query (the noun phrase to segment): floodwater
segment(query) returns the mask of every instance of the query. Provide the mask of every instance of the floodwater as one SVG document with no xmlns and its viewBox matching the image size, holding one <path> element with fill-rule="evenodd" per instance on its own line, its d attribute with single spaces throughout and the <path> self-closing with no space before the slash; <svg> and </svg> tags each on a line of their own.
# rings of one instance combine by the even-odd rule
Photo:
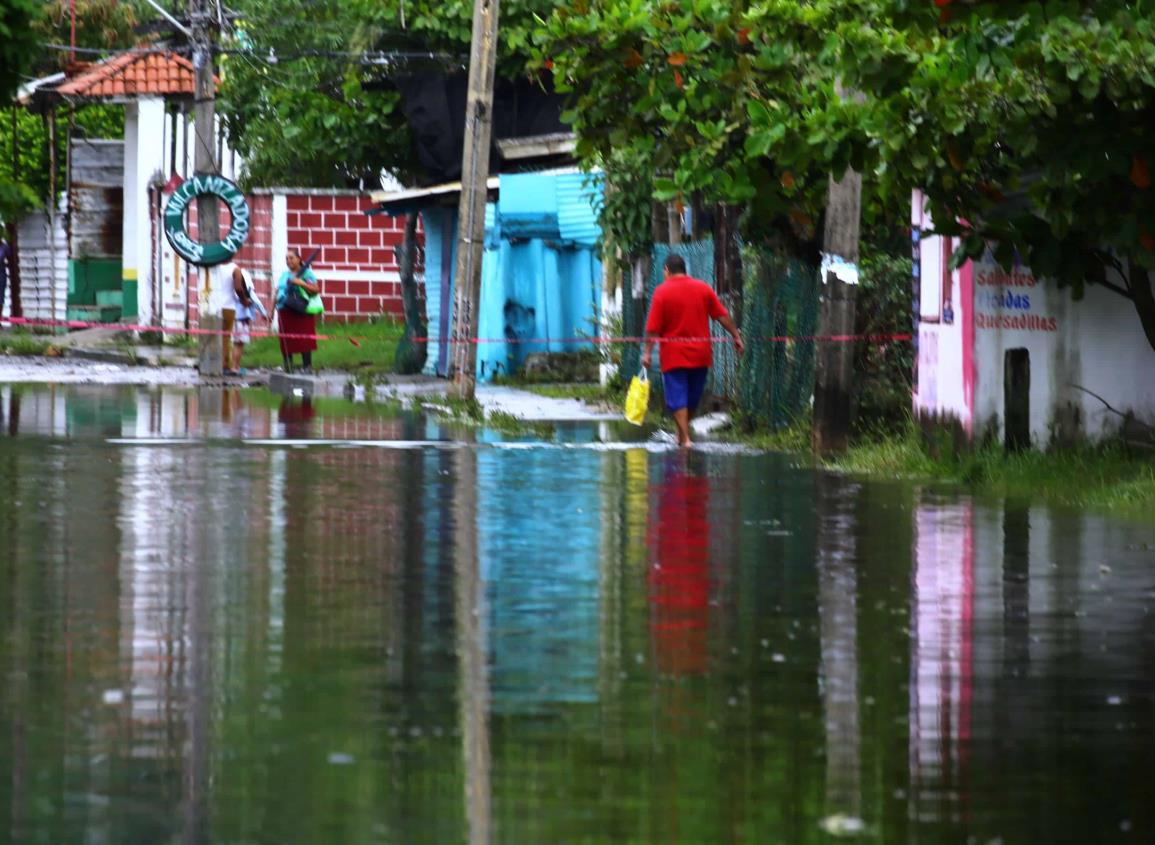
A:
<svg viewBox="0 0 1155 845">
<path fill-rule="evenodd" d="M 450 429 L 420 416 L 325 402 L 283 401 L 258 392 L 88 387 L 0 386 L 0 843 L 815 843 L 844 838 L 887 843 L 1155 842 L 1155 527 L 1024 502 L 980 501 L 951 489 L 852 480 L 797 467 L 785 456 L 706 448 L 690 452 L 613 441 L 621 432 L 589 423 L 560 429 L 551 443 Z"/>
</svg>

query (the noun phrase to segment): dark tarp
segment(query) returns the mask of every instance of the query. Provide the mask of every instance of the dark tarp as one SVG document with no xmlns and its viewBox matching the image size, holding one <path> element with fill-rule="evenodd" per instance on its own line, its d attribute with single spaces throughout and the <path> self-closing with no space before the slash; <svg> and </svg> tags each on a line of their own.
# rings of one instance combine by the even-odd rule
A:
<svg viewBox="0 0 1155 845">
<path fill-rule="evenodd" d="M 423 185 L 460 181 L 464 134 L 464 122 L 468 81 L 467 74 L 426 73 L 391 80 L 402 95 L 402 107 L 411 129 L 418 159 L 424 171 Z M 529 137 L 568 131 L 568 127 L 561 122 L 562 98 L 552 90 L 552 85 L 545 86 L 524 79 L 514 80 L 497 79 L 495 83 L 492 140 L 490 162 L 491 172 L 497 171 L 499 161 L 495 141 L 510 138 Z"/>
</svg>

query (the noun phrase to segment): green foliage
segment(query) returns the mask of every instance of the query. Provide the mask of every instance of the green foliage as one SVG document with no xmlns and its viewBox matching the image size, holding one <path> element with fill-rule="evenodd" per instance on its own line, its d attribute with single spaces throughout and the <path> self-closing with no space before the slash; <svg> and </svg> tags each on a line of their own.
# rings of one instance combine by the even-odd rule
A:
<svg viewBox="0 0 1155 845">
<path fill-rule="evenodd" d="M 966 484 L 983 493 L 1002 496 L 1035 497 L 1064 505 L 1089 506 L 1150 517 L 1155 511 L 1155 463 L 1130 453 L 1116 442 L 1052 452 L 1029 451 L 1008 455 L 999 444 L 989 443 L 971 452 L 956 454 L 948 451 L 935 458 L 930 455 L 921 434 L 912 422 L 897 432 L 874 439 L 860 440 L 847 454 L 828 463 L 829 467 L 848 472 L 881 476 L 948 480 Z"/>
<path fill-rule="evenodd" d="M 418 171 L 412 141 L 397 92 L 389 83 L 390 74 L 412 70 L 463 70 L 468 63 L 473 3 L 462 0 L 435 3 L 430 0 L 318 0 L 305 4 L 274 0 L 240 0 L 237 7 L 246 15 L 237 36 L 223 45 L 233 52 L 220 63 L 223 77 L 219 109 L 227 124 L 231 143 L 247 160 L 249 183 L 318 186 L 376 185 L 383 170 L 409 181 Z M 524 71 L 529 32 L 536 12 L 550 9 L 549 0 L 510 0 L 502 5 L 498 71 L 511 76 Z M 442 59 L 417 63 L 400 58 L 386 66 L 363 65 L 359 57 L 365 51 L 438 53 Z"/>
<path fill-rule="evenodd" d="M 504 434 L 516 436 L 531 436 L 538 440 L 552 441 L 556 433 L 556 427 L 552 422 L 536 420 L 525 420 L 504 411 L 493 411 L 486 415 L 484 426 L 489 429 Z"/>
<path fill-rule="evenodd" d="M 854 398 L 855 425 L 860 430 L 868 430 L 883 426 L 892 431 L 910 417 L 913 363 L 913 345 L 908 341 L 891 341 L 879 339 L 857 343 L 854 367 L 856 386 Z M 879 254 L 864 256 L 860 266 L 860 283 L 857 289 L 855 334 L 868 336 L 909 334 L 911 330 L 912 259 Z"/>
<path fill-rule="evenodd" d="M 26 185 L 18 182 L 2 181 L 0 185 L 0 222 L 15 221 L 33 209 L 38 205 L 38 198 L 35 192 Z"/>
<path fill-rule="evenodd" d="M 941 17 L 929 9 L 915 16 L 904 2 L 860 3 L 873 25 L 848 20 L 839 26 L 839 65 L 849 83 L 870 94 L 860 111 L 865 142 L 883 190 L 891 197 L 910 187 L 925 187 L 939 230 L 964 236 L 966 254 L 975 258 L 993 241 L 998 259 L 1007 265 L 1020 256 L 1039 275 L 1056 278 L 1080 294 L 1084 281 L 1103 281 L 1103 267 L 1119 255 L 1148 267 L 1155 266 L 1155 208 L 1148 170 L 1155 158 L 1155 10 L 1153 3 L 1124 0 L 1089 1 L 948 4 Z"/>
<path fill-rule="evenodd" d="M 155 17 L 156 13 L 141 1 L 125 0 L 43 0 L 32 26 L 36 40 L 47 44 L 68 45 L 72 36 L 73 13 L 75 13 L 76 46 L 112 50 L 119 48 L 135 46 L 139 40 L 132 29 L 143 19 Z M 34 71 L 39 75 L 46 75 L 65 68 L 71 60 L 70 51 L 47 49 L 39 52 Z M 79 54 L 77 60 L 92 61 L 91 55 Z"/>
<path fill-rule="evenodd" d="M 739 443 L 763 450 L 809 456 L 811 449 L 812 420 L 809 409 L 794 417 L 789 418 L 785 424 L 776 428 L 762 428 L 747 414 L 738 409 L 734 414 L 735 426 L 718 434 L 720 440 Z"/>
<path fill-rule="evenodd" d="M 46 204 L 49 185 L 48 133 L 41 116 L 16 106 L 9 106 L 0 120 L 0 188 L 9 187 L 10 193 L 0 199 L 0 219 L 11 220 L 34 207 L 42 207 Z M 79 107 L 71 114 L 64 110 L 59 117 L 56 154 L 58 190 L 64 190 L 67 161 L 67 126 L 72 122 L 79 137 L 122 139 L 124 128 L 124 111 L 122 106 L 94 102 Z"/>
<path fill-rule="evenodd" d="M 815 59 L 829 52 L 822 33 L 830 26 L 834 2 L 800 3 L 793 0 L 754 3 L 707 0 L 686 4 L 628 0 L 595 1 L 558 8 L 535 35 L 538 65 L 553 68 L 556 88 L 573 96 L 568 117 L 578 134 L 578 155 L 587 163 L 605 168 L 611 188 L 602 215 L 603 227 L 626 252 L 638 252 L 649 240 L 649 200 L 689 203 L 691 198 L 745 206 L 747 234 L 773 232 L 794 241 L 813 242 L 832 164 L 849 162 L 848 121 L 841 121 L 832 67 Z"/>
<path fill-rule="evenodd" d="M 553 68 L 556 86 L 574 97 L 571 111 L 582 161 L 607 168 L 609 185 L 623 181 L 622 195 L 602 213 L 605 230 L 630 248 L 643 243 L 647 204 L 651 199 L 745 204 L 747 236 L 768 230 L 788 245 L 815 240 L 829 177 L 851 164 L 865 175 L 863 206 L 868 225 L 884 208 L 905 207 L 910 188 L 924 188 L 940 232 L 963 237 L 964 254 L 974 258 L 990 245 L 1004 265 L 1021 258 L 1037 272 L 1081 291 L 1085 282 L 1106 282 L 1104 266 L 1155 267 L 1155 208 L 1150 175 L 1155 156 L 1155 5 L 1146 0 L 969 2 L 893 0 L 702 0 L 680 4 L 646 0 L 591 0 L 558 9 L 535 34 L 540 66 Z M 1134 298 L 1155 345 L 1155 304 L 1145 272 L 1116 283 Z"/>
<path fill-rule="evenodd" d="M 33 333 L 27 331 L 22 328 L 17 328 L 0 334 L 0 354 L 25 357 L 44 356 L 56 357 L 60 354 L 60 350 L 50 342 L 39 338 Z"/>
<path fill-rule="evenodd" d="M 5 0 L 0 6 L 0 98 L 6 99 L 14 94 L 23 76 L 31 66 L 38 51 L 37 39 L 31 25 L 38 12 L 37 4 L 32 0 Z"/>
</svg>

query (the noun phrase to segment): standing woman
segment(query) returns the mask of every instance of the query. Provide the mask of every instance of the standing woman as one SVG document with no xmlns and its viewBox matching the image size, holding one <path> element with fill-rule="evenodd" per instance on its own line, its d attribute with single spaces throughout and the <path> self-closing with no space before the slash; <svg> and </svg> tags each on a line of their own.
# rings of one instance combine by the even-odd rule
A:
<svg viewBox="0 0 1155 845">
<path fill-rule="evenodd" d="M 279 279 L 276 300 L 276 304 L 280 325 L 280 343 L 285 373 L 293 372 L 292 356 L 299 353 L 302 357 L 302 373 L 311 373 L 312 353 L 317 347 L 316 338 L 316 316 L 297 312 L 286 306 L 286 299 L 291 286 L 299 286 L 307 296 L 318 295 L 320 291 L 319 283 L 311 269 L 304 267 L 300 254 L 297 250 L 289 249 L 286 256 L 287 269 Z"/>
</svg>

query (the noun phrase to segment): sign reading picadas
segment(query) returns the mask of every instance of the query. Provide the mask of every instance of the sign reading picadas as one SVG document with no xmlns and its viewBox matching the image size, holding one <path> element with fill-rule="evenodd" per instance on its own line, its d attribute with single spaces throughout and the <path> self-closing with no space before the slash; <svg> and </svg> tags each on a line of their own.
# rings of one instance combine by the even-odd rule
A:
<svg viewBox="0 0 1155 845">
<path fill-rule="evenodd" d="M 201 266 L 215 266 L 229 261 L 245 242 L 250 229 L 250 212 L 243 193 L 233 182 L 221 176 L 208 174 L 197 174 L 182 183 L 174 192 L 166 204 L 164 214 L 164 230 L 168 240 L 175 252 L 190 263 Z M 189 235 L 186 225 L 186 213 L 191 202 L 200 195 L 216 195 L 228 205 L 232 218 L 230 229 L 221 241 L 210 243 L 202 243 L 195 240 Z"/>
</svg>

